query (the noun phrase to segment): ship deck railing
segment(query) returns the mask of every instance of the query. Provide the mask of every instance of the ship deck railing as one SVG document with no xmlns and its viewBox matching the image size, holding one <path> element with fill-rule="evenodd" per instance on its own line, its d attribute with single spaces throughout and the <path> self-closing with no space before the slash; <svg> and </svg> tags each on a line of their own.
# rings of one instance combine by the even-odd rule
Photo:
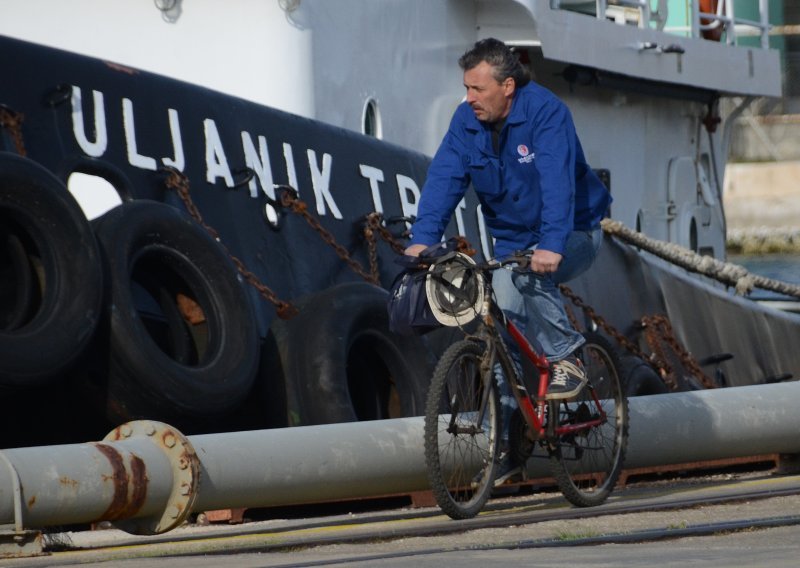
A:
<svg viewBox="0 0 800 568">
<path fill-rule="evenodd" d="M 769 33 L 771 26 L 769 22 L 769 0 L 758 0 L 759 20 L 752 20 L 735 17 L 734 0 L 719 0 L 715 13 L 701 11 L 699 0 L 690 0 L 689 5 L 691 12 L 690 26 L 667 26 L 668 0 L 658 0 L 658 8 L 653 11 L 650 0 L 596 0 L 592 1 L 580 0 L 551 0 L 551 7 L 595 15 L 599 19 L 607 19 L 622 24 L 634 23 L 642 28 L 655 28 L 672 34 L 699 38 L 706 32 L 722 27 L 724 31 L 724 42 L 729 45 L 737 45 L 739 37 L 751 37 L 755 35 L 760 36 L 760 44 L 763 49 L 769 49 Z"/>
</svg>

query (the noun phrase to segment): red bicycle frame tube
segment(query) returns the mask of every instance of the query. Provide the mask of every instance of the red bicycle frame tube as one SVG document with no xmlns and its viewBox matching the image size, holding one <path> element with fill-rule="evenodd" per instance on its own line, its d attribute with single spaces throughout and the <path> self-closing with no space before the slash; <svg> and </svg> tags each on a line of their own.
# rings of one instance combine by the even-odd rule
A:
<svg viewBox="0 0 800 568">
<path fill-rule="evenodd" d="M 544 355 L 539 353 L 534 350 L 527 339 L 521 331 L 509 318 L 504 317 L 506 329 L 520 349 L 523 355 L 535 365 L 539 372 L 538 390 L 537 397 L 537 404 L 535 408 L 530 397 L 523 397 L 519 402 L 522 411 L 526 416 L 529 422 L 538 432 L 542 432 L 544 427 L 543 423 L 545 404 L 545 396 L 549 381 L 549 363 Z"/>
<path fill-rule="evenodd" d="M 539 434 L 543 433 L 544 426 L 543 421 L 545 405 L 545 397 L 549 381 L 549 362 L 545 356 L 535 351 L 521 331 L 509 318 L 504 317 L 507 330 L 524 355 L 535 365 L 539 372 L 537 402 L 535 407 L 530 397 L 524 397 L 519 401 L 522 412 L 526 415 L 528 421 Z M 593 389 L 591 392 L 594 404 L 601 413 L 597 419 L 575 424 L 560 425 L 556 427 L 556 435 L 562 435 L 601 425 L 606 419 L 606 415 L 596 394 Z"/>
<path fill-rule="evenodd" d="M 606 414 L 597 396 L 596 392 L 593 389 L 591 392 L 595 407 L 599 410 L 599 415 L 597 419 L 582 422 L 577 424 L 567 424 L 557 426 L 555 431 L 556 435 L 561 435 L 581 431 L 592 427 L 599 426 L 606 422 Z"/>
</svg>

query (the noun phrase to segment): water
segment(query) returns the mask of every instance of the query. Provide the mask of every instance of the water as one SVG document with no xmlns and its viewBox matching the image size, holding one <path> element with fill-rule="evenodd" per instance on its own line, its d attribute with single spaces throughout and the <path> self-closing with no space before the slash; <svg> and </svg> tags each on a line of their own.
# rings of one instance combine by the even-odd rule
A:
<svg viewBox="0 0 800 568">
<path fill-rule="evenodd" d="M 728 255 L 727 261 L 742 266 L 752 273 L 769 278 L 781 281 L 800 285 L 800 254 L 750 255 Z M 754 289 L 750 297 L 755 299 L 770 298 L 781 298 L 785 296 L 766 290 Z"/>
</svg>

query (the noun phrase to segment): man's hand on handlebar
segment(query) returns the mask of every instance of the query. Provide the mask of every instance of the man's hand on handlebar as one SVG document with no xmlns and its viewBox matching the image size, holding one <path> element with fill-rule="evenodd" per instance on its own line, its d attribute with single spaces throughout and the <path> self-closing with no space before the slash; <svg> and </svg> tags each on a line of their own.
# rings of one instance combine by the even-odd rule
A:
<svg viewBox="0 0 800 568">
<path fill-rule="evenodd" d="M 411 245 L 405 249 L 404 254 L 408 256 L 417 256 L 429 246 L 427 245 L 419 244 Z"/>
<path fill-rule="evenodd" d="M 552 273 L 556 271 L 563 257 L 561 254 L 551 251 L 540 249 L 536 249 L 531 256 L 530 261 L 530 270 L 534 272 L 543 274 Z"/>
</svg>

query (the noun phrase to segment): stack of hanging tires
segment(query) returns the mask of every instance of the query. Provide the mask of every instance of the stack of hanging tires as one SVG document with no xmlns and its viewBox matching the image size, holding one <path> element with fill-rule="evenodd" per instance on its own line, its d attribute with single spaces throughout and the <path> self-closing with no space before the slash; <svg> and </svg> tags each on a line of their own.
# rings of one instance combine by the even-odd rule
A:
<svg viewBox="0 0 800 568">
<path fill-rule="evenodd" d="M 259 344 L 254 314 L 232 264 L 220 245 L 186 214 L 164 203 L 141 200 L 122 204 L 90 224 L 62 182 L 35 162 L 12 154 L 0 154 L 0 383 L 6 404 L 13 400 L 14 409 L 5 409 L 7 444 L 34 441 L 20 433 L 35 431 L 48 442 L 65 437 L 74 424 L 98 424 L 98 435 L 109 425 L 140 418 L 164 420 L 192 431 L 203 420 L 224 415 L 239 407 L 251 389 L 258 368 Z M 86 417 L 93 411 L 103 417 L 94 423 Z"/>
<path fill-rule="evenodd" d="M 385 289 L 362 283 L 343 284 L 298 300 L 299 314 L 287 322 L 276 318 L 265 341 L 260 340 L 253 309 L 235 267 L 222 246 L 188 215 L 165 203 L 143 200 L 127 201 L 90 223 L 62 182 L 34 161 L 0 151 L 0 447 L 97 439 L 121 422 L 143 418 L 166 421 L 189 433 L 376 419 L 421 414 L 430 364 L 419 341 L 394 336 L 388 329 Z"/>
<path fill-rule="evenodd" d="M 0 441 L 4 447 L 26 445 L 52 440 L 56 442 L 67 441 L 72 430 L 87 424 L 87 411 L 70 396 L 71 392 L 63 387 L 63 377 L 80 363 L 94 337 L 102 312 L 102 277 L 99 251 L 92 233 L 82 212 L 60 181 L 36 163 L 12 154 L 0 153 Z"/>
<path fill-rule="evenodd" d="M 429 349 L 416 337 L 402 337 L 390 332 L 387 309 L 388 291 L 364 282 L 349 282 L 337 285 L 295 301 L 300 313 L 291 319 L 274 321 L 268 335 L 262 360 L 262 375 L 276 378 L 281 391 L 261 392 L 260 396 L 269 414 L 284 424 L 301 425 L 373 420 L 422 415 L 433 362 Z M 269 384 L 261 380 L 260 387 Z"/>
</svg>

